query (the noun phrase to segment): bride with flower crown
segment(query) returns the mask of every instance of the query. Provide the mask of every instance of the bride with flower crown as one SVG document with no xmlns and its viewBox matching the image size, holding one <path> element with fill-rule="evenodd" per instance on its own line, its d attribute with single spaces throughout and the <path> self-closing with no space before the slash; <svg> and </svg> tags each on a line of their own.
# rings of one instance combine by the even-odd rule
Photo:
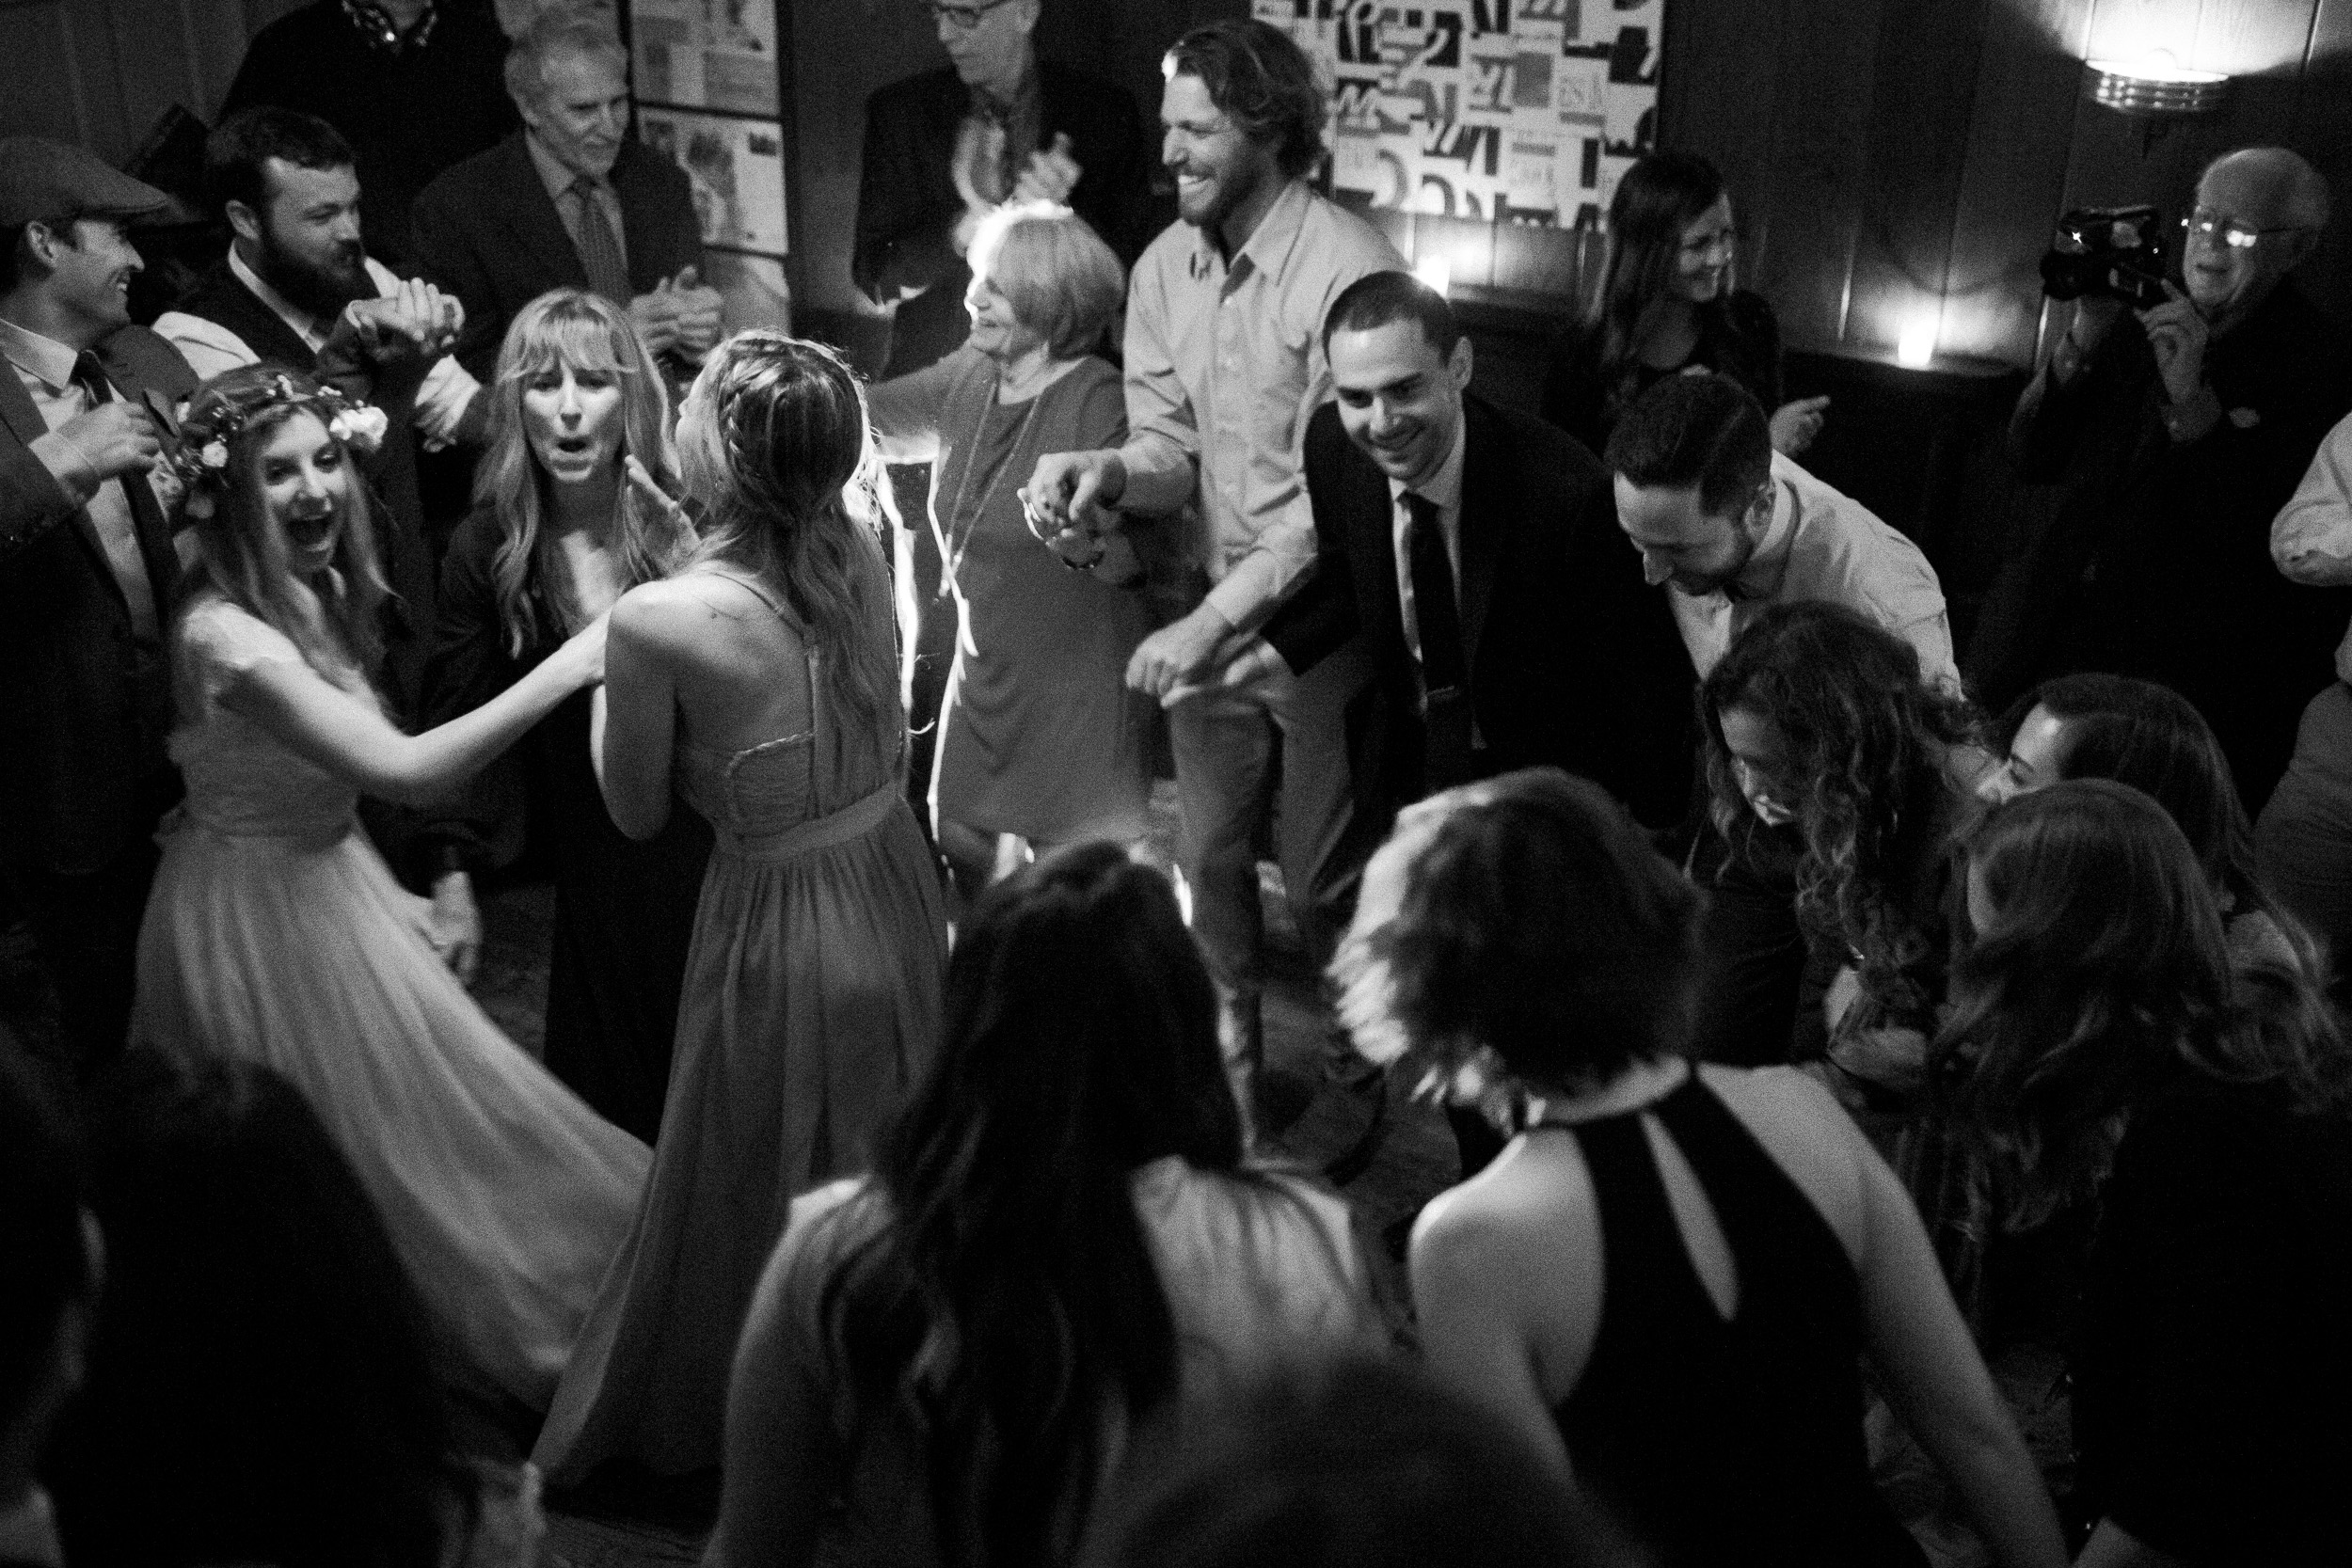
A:
<svg viewBox="0 0 2352 1568">
<path fill-rule="evenodd" d="M 486 764 L 572 692 L 601 680 L 604 624 L 596 621 L 488 704 L 419 736 L 403 735 L 385 716 L 369 676 L 380 654 L 375 623 L 386 591 L 374 555 L 373 503 L 354 463 L 381 433 L 381 418 L 303 376 L 262 364 L 227 372 L 200 388 L 183 419 L 176 467 L 200 551 L 200 572 L 170 636 L 178 721 L 169 744 L 188 785 L 185 805 L 171 823 L 139 942 L 135 1039 L 255 1059 L 287 1075 L 305 1092 L 362 1179 L 440 1330 L 475 1380 L 534 1409 L 545 1409 L 599 1279 L 629 1227 L 650 1158 L 642 1143 L 601 1119 L 497 1030 L 426 942 L 426 901 L 402 890 L 355 823 L 358 794 L 421 803 Z"/>
</svg>

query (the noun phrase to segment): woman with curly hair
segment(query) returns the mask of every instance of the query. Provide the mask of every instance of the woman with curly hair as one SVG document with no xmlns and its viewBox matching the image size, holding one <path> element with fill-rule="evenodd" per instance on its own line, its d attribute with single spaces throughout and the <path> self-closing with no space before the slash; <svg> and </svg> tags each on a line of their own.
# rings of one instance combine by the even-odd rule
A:
<svg viewBox="0 0 2352 1568">
<path fill-rule="evenodd" d="M 1734 260 L 1737 239 L 1731 198 L 1720 173 L 1708 160 L 1694 153 L 1666 150 L 1642 156 L 1621 177 L 1610 205 L 1603 275 L 1580 325 L 1554 355 L 1542 389 L 1542 416 L 1599 453 L 1621 413 L 1658 380 L 1692 370 L 1708 370 L 1734 379 L 1768 411 L 1773 450 L 1793 457 L 1812 444 L 1829 399 L 1818 397 L 1783 403 L 1781 340 L 1773 309 L 1760 295 L 1736 287 Z"/>
<path fill-rule="evenodd" d="M 664 577 L 696 543 L 667 498 L 677 489 L 661 375 L 622 310 L 595 293 L 561 288 L 529 302 L 509 325 L 489 396 L 490 441 L 477 473 L 477 508 L 453 536 L 443 564 L 425 683 L 427 722 L 476 706 L 505 689 L 630 588 Z M 688 943 L 710 838 L 699 816 L 684 813 L 643 845 L 623 836 L 604 809 L 589 754 L 590 693 L 580 691 L 542 721 L 511 756 L 428 816 L 422 835 L 436 862 L 435 898 L 455 937 L 452 959 L 469 978 L 481 933 L 471 888 L 473 874 L 515 853 L 518 826 L 553 877 L 555 892 L 541 1060 L 604 1117 L 650 1144 L 659 1129 Z"/>
<path fill-rule="evenodd" d="M 938 881 L 903 787 L 907 736 L 897 687 L 890 574 L 879 538 L 874 486 L 881 480 L 858 381 L 834 351 L 772 331 L 755 329 L 715 350 L 686 399 L 677 436 L 687 490 L 707 509 L 701 546 L 676 575 L 629 590 L 614 607 L 610 669 L 591 733 L 604 800 L 621 832 L 641 840 L 661 832 L 681 800 L 715 835 L 692 932 L 656 1164 L 633 1229 L 603 1287 L 534 1454 L 554 1484 L 575 1484 L 609 1457 L 679 1475 L 718 1463 L 729 1356 L 794 1196 L 867 1164 L 874 1137 L 904 1102 L 934 1049 L 946 932 Z"/>
<path fill-rule="evenodd" d="M 2130 785 L 2158 801 L 2183 832 L 2214 887 L 2233 955 L 2299 963 L 2320 974 L 2322 960 L 2300 927 L 2270 895 L 2258 872 L 2253 832 L 2218 739 L 2196 707 L 2176 691 L 2156 683 L 2106 673 L 2084 672 L 2044 681 L 2017 701 L 2003 718 L 1994 743 L 2006 761 L 1980 784 L 1979 794 L 1994 804 L 2071 778 L 2106 778 Z"/>
<path fill-rule="evenodd" d="M 498 1031 L 429 943 L 426 902 L 402 890 L 354 818 L 360 793 L 421 806 L 484 766 L 602 670 L 604 622 L 592 621 L 515 685 L 471 711 L 413 736 L 394 727 L 371 679 L 380 657 L 376 614 L 385 592 L 373 547 L 374 506 L 354 461 L 381 425 L 309 378 L 266 363 L 227 372 L 201 387 L 183 420 L 183 507 L 194 519 L 202 574 L 171 630 L 178 721 L 169 747 L 188 784 L 185 808 L 169 825 L 139 941 L 134 1037 L 259 1062 L 289 1076 L 310 1100 L 380 1210 L 405 1268 L 475 1376 L 532 1409 L 545 1409 L 597 1283 L 625 1234 L 647 1167 L 644 1146 L 598 1117 Z"/>
<path fill-rule="evenodd" d="M 1976 744 L 1976 715 L 1964 701 L 1925 683 L 1913 647 L 1840 606 L 1802 603 L 1773 607 L 1750 625 L 1706 680 L 1699 695 L 1712 822 L 1740 865 L 1770 858 L 1775 842 L 1794 851 L 1794 917 L 1804 950 L 1791 1053 L 1798 1058 L 1828 1056 L 1841 1098 L 1874 1108 L 1893 1108 L 1917 1088 L 1942 989 L 1947 848 L 1979 809 L 1972 785 L 1992 760 Z"/>
<path fill-rule="evenodd" d="M 919 1093 L 882 1142 L 872 1174 L 803 1197 L 764 1277 L 738 1354 L 728 1403 L 724 1501 L 707 1561 L 717 1568 L 838 1562 L 1047 1568 L 1069 1560 L 1106 1481 L 1169 1418 L 1297 1356 L 1383 1348 L 1387 1339 L 1344 1203 L 1301 1180 L 1252 1166 L 1221 1063 L 1212 985 L 1166 879 L 1107 843 L 1057 850 L 984 892 L 949 964 L 941 1051 Z"/>
<path fill-rule="evenodd" d="M 2280 1563 L 2341 1560 L 2343 1476 L 2352 1471 L 2352 1356 L 2342 1327 L 2352 1315 L 2352 1054 L 2307 974 L 2296 963 L 2233 963 L 2209 875 L 2166 810 L 2134 789 L 2103 779 L 2059 783 L 1994 808 L 1964 844 L 1965 913 L 1952 968 L 1953 1014 L 1938 1042 L 1938 1079 L 1951 1115 L 2000 1177 L 2008 1225 L 2030 1227 L 2072 1208 L 2096 1215 L 2072 1356 L 2079 1515 L 2096 1523 L 2080 1564 Z"/>
<path fill-rule="evenodd" d="M 1529 770 L 1450 791 L 1407 811 L 1366 872 L 1354 924 L 1334 967 L 1342 1016 L 1360 1051 L 1525 1106 L 1513 1144 L 1480 1174 L 1424 1208 L 1410 1242 L 1410 1272 L 1422 1351 L 1439 1376 L 1500 1417 L 1624 1522 L 1667 1568 L 1734 1563 L 1894 1565 L 1926 1560 L 1873 1488 L 1862 1441 L 1864 1357 L 1907 1426 L 1938 1461 L 1999 1563 L 2054 1565 L 2065 1560 L 2046 1495 L 1958 1314 L 1901 1184 L 1829 1096 L 1793 1071 L 1695 1068 L 1686 1058 L 1699 895 L 1598 786 L 1551 770 Z"/>
</svg>

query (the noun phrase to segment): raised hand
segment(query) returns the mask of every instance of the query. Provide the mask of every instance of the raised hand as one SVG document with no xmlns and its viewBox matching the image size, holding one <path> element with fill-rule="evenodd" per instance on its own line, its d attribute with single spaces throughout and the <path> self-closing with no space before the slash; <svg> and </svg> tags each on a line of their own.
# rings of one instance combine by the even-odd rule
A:
<svg viewBox="0 0 2352 1568">
<path fill-rule="evenodd" d="M 1773 450 L 1787 456 L 1794 457 L 1806 450 L 1819 435 L 1824 421 L 1825 411 L 1831 400 L 1826 395 L 1788 402 L 1773 412 L 1770 420 L 1771 441 Z"/>
<path fill-rule="evenodd" d="M 464 319 L 462 304 L 424 280 L 412 278 L 400 281 L 389 294 L 349 303 L 338 324 L 337 336 L 348 331 L 363 357 L 379 366 L 437 359 L 455 340 Z"/>
<path fill-rule="evenodd" d="M 2210 326 L 2185 293 L 2170 282 L 2166 280 L 2167 302 L 2137 313 L 2146 332 L 2169 400 L 2182 404 L 2195 398 L 2203 383 L 2203 361 L 2210 338 Z"/>
<path fill-rule="evenodd" d="M 1012 200 L 1025 202 L 1041 200 L 1065 205 L 1084 171 L 1072 154 L 1071 139 L 1066 133 L 1057 133 L 1051 149 L 1031 153 L 1016 180 Z"/>
<path fill-rule="evenodd" d="M 691 516 L 680 503 L 667 493 L 634 454 L 624 457 L 624 477 L 631 491 L 672 528 L 691 534 L 694 531 Z"/>
<path fill-rule="evenodd" d="M 701 282 L 697 267 L 689 263 L 667 284 L 674 306 L 673 325 L 678 348 L 689 357 L 699 358 L 717 343 L 721 335 L 723 298 L 717 290 Z"/>
<path fill-rule="evenodd" d="M 631 298 L 627 309 L 631 321 L 649 354 L 657 356 L 679 345 L 678 299 L 671 279 L 659 280 L 653 291 Z"/>
</svg>

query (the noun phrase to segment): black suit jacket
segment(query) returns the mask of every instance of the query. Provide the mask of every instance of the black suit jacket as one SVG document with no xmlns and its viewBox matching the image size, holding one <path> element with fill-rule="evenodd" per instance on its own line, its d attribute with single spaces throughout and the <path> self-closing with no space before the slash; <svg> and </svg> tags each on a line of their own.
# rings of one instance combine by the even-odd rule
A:
<svg viewBox="0 0 2352 1568">
<path fill-rule="evenodd" d="M 926 293 L 902 304 L 896 320 L 888 376 L 920 369 L 959 346 L 970 331 L 962 297 L 970 274 L 951 245 L 951 232 L 963 209 L 949 170 L 959 130 L 969 107 L 971 92 L 950 66 L 882 87 L 867 101 L 858 210 L 851 270 L 856 286 L 880 305 L 898 298 L 902 286 L 923 287 Z M 1130 93 L 1118 86 L 1052 62 L 1040 61 L 1040 150 L 1050 149 L 1057 135 L 1067 135 L 1081 173 L 1069 205 L 1131 265 L 1149 238 L 1152 148 Z"/>
<path fill-rule="evenodd" d="M 48 429 L 12 366 L 0 362 L 0 862 L 56 872 L 95 871 L 151 833 L 178 789 L 164 750 L 169 707 L 168 673 L 159 651 L 142 658 L 135 648 L 128 608 L 87 513 L 59 485 L 29 446 Z M 110 336 L 96 351 L 119 394 L 143 403 L 151 391 L 174 405 L 195 388 L 195 377 L 175 348 L 146 328 L 130 325 Z M 164 580 L 151 582 L 160 613 L 167 613 L 178 589 L 176 562 L 165 551 Z"/>
<path fill-rule="evenodd" d="M 553 200 L 532 162 L 520 131 L 491 149 L 447 170 L 426 187 L 413 205 L 412 256 L 424 277 L 462 299 L 469 318 L 457 352 L 461 364 L 487 382 L 507 325 L 523 304 L 554 287 L 588 288 L 588 277 Z M 631 139 L 625 143 L 609 177 L 621 209 L 631 289 L 642 294 L 688 265 L 705 261 L 687 174 L 668 159 Z"/>
<path fill-rule="evenodd" d="M 1547 764 L 1595 779 L 1654 827 L 1676 823 L 1689 802 L 1692 672 L 1663 594 L 1644 582 L 1638 557 L 1617 530 L 1610 475 L 1587 450 L 1557 429 L 1470 394 L 1465 399 L 1460 599 L 1472 705 L 1489 772 Z M 1346 436 L 1335 404 L 1314 414 L 1305 439 L 1305 471 L 1318 538 L 1317 568 L 1307 585 L 1269 620 L 1263 632 L 1295 672 L 1303 672 L 1356 634 L 1365 637 L 1376 675 L 1350 707 L 1347 729 L 1359 831 L 1375 845 L 1398 810 L 1425 795 L 1418 667 L 1404 636 L 1388 477 Z"/>
</svg>

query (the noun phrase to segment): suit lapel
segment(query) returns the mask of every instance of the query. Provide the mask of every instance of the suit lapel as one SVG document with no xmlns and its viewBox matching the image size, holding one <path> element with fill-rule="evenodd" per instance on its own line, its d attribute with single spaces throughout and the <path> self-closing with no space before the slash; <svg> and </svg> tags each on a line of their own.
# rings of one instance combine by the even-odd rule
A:
<svg viewBox="0 0 2352 1568">
<path fill-rule="evenodd" d="M 47 423 L 24 388 L 14 364 L 0 359 L 0 420 L 25 448 L 49 431 Z M 76 508 L 72 524 L 102 581 L 125 605 L 108 558 L 87 506 Z"/>
<path fill-rule="evenodd" d="M 1462 481 L 1461 534 L 1462 581 L 1460 585 L 1465 666 L 1475 674 L 1484 625 L 1493 596 L 1510 501 L 1501 483 L 1502 436 L 1488 408 L 1476 397 L 1465 393 L 1464 453 Z"/>
<path fill-rule="evenodd" d="M 1346 440 L 1347 515 L 1356 532 L 1350 552 L 1351 560 L 1377 565 L 1377 569 L 1362 572 L 1357 588 L 1359 617 L 1373 647 L 1405 646 L 1394 536 L 1394 501 L 1386 474 L 1351 440 Z"/>
<path fill-rule="evenodd" d="M 560 277 L 572 287 L 586 288 L 588 277 L 554 202 L 531 157 L 522 133 L 516 133 L 502 148 L 505 167 L 501 183 L 508 188 L 507 227 L 518 241 L 535 256 L 547 276 Z"/>
</svg>

